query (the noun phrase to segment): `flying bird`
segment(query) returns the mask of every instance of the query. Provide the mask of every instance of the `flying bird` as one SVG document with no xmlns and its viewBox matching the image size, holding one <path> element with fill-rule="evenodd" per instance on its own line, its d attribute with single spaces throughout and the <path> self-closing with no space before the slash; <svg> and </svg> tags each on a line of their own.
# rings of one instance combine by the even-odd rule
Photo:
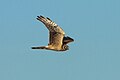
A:
<svg viewBox="0 0 120 80">
<path fill-rule="evenodd" d="M 42 22 L 46 27 L 49 31 L 49 42 L 47 46 L 33 47 L 31 48 L 34 49 L 43 49 L 57 51 L 64 51 L 69 50 L 69 46 L 67 44 L 74 41 L 74 39 L 71 39 L 73 38 L 67 36 L 66 38 L 65 33 L 62 28 L 58 26 L 55 22 L 53 22 L 50 18 L 41 16 L 37 16 L 37 18 L 36 19 Z"/>
</svg>

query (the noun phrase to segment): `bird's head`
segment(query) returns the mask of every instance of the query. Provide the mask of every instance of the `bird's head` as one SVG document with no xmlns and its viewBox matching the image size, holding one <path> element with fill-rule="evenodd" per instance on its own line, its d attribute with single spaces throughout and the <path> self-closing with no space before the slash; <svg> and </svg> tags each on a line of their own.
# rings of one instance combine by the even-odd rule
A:
<svg viewBox="0 0 120 80">
<path fill-rule="evenodd" d="M 69 50 L 69 46 L 67 45 L 63 45 L 62 47 L 62 51 L 64 51 Z"/>
</svg>

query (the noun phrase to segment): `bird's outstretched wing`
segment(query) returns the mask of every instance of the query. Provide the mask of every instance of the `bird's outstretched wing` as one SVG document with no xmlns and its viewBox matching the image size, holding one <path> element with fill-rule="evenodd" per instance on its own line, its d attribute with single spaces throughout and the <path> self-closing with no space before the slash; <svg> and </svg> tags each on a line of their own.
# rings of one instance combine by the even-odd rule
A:
<svg viewBox="0 0 120 80">
<path fill-rule="evenodd" d="M 55 23 L 50 19 L 48 17 L 46 18 L 42 16 L 37 16 L 37 20 L 41 21 L 47 28 L 49 31 L 49 47 L 51 44 L 51 47 L 57 48 L 61 48 L 61 47 L 63 43 L 63 38 L 65 34 L 65 33 L 62 28 L 61 28 Z"/>
</svg>

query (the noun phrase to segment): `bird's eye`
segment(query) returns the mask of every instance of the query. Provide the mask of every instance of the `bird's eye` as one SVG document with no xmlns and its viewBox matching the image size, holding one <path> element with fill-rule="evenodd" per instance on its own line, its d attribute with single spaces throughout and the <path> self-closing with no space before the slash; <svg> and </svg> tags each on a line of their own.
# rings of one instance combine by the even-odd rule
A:
<svg viewBox="0 0 120 80">
<path fill-rule="evenodd" d="M 57 28 L 57 26 L 54 26 L 54 28 Z"/>
</svg>

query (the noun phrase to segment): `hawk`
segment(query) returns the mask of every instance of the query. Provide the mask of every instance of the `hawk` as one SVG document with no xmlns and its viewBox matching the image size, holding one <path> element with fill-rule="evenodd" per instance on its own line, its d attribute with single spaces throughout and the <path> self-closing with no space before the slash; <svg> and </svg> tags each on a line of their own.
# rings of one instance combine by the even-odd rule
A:
<svg viewBox="0 0 120 80">
<path fill-rule="evenodd" d="M 65 33 L 62 28 L 58 26 L 55 22 L 53 22 L 50 18 L 41 16 L 37 16 L 37 18 L 36 19 L 40 21 L 46 26 L 49 31 L 49 41 L 48 46 L 33 47 L 31 48 L 34 49 L 43 49 L 57 51 L 64 51 L 69 50 L 69 46 L 67 44 L 74 41 L 75 40 L 71 38 L 67 36 L 68 37 L 65 37 Z"/>
</svg>

